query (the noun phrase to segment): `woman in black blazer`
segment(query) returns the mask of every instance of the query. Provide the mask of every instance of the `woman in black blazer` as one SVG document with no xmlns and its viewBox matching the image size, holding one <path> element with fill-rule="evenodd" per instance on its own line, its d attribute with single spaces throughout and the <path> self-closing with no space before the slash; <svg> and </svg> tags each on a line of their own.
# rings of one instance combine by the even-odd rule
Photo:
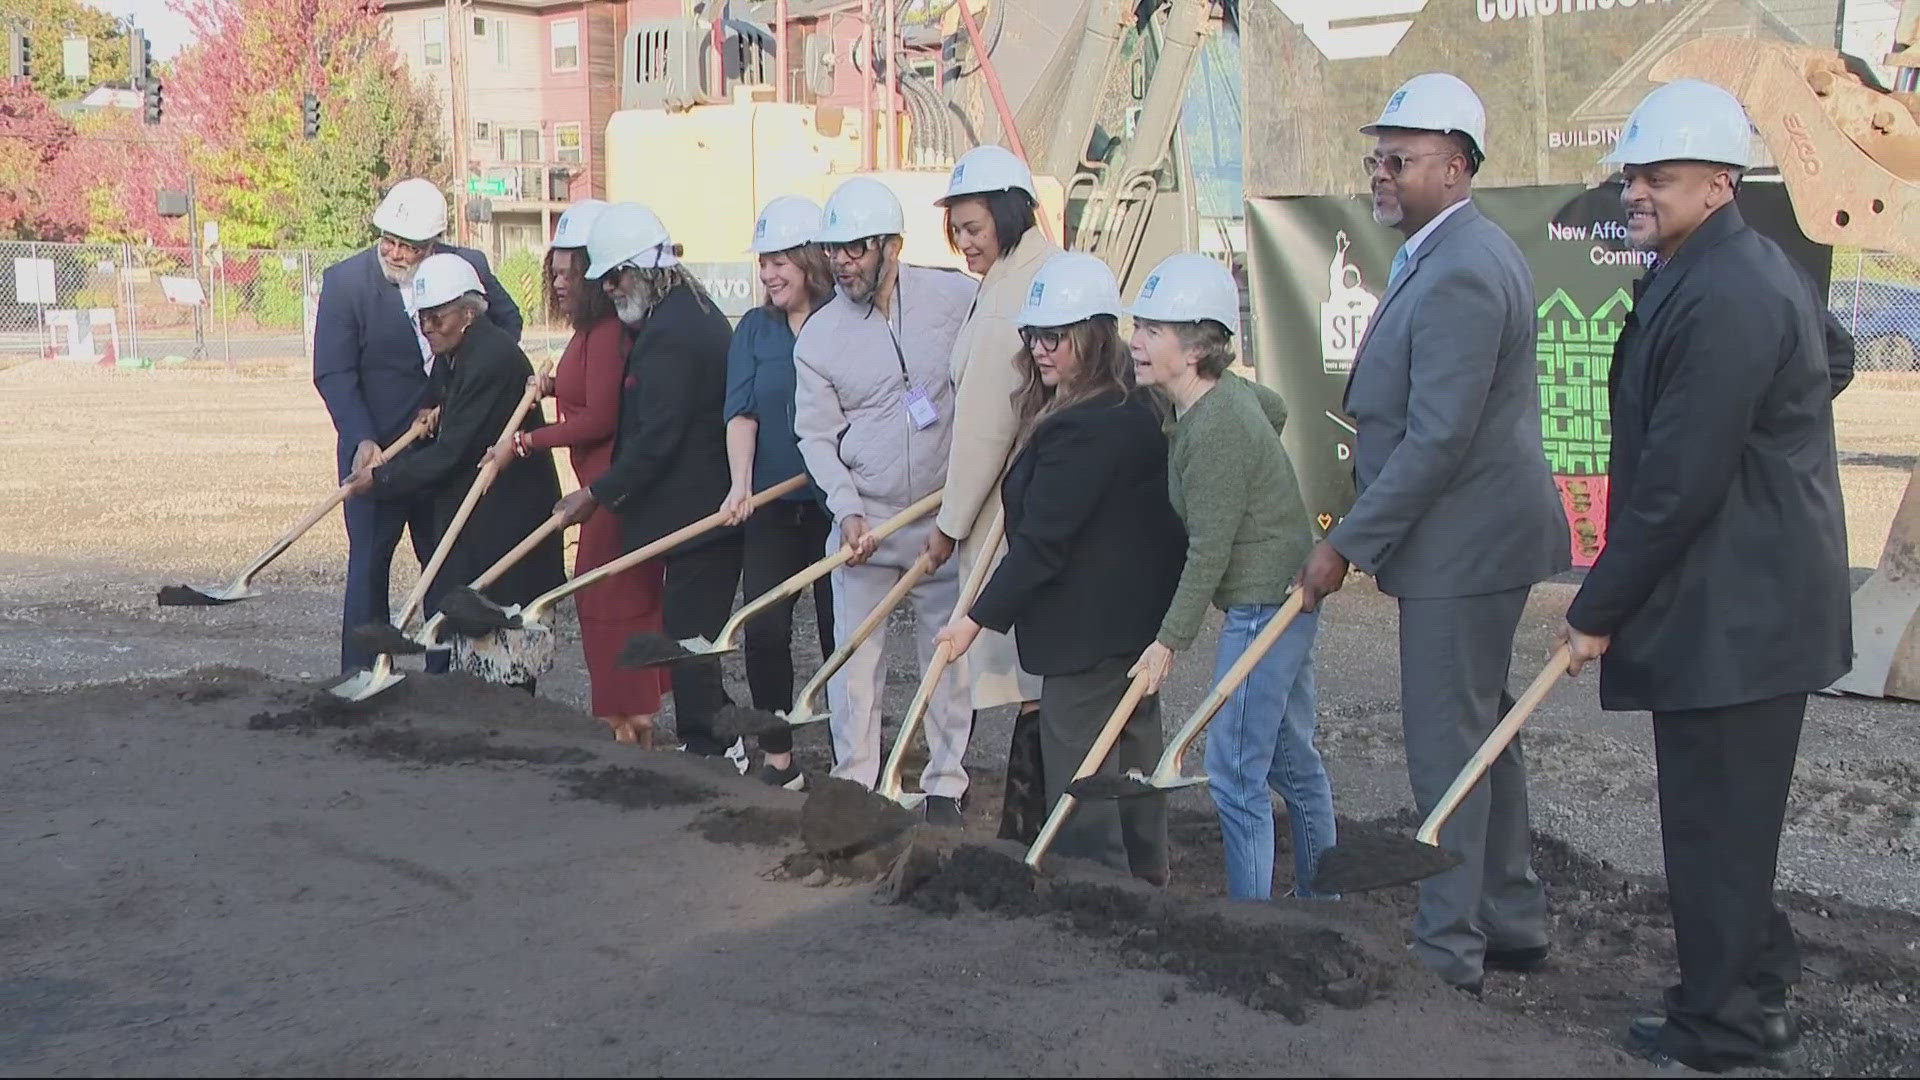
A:
<svg viewBox="0 0 1920 1080">
<path fill-rule="evenodd" d="M 1008 551 L 970 611 L 943 635 L 956 655 L 965 653 L 981 628 L 1014 632 L 1021 665 L 1043 679 L 1040 718 L 1047 803 L 1057 802 L 1130 682 L 1128 671 L 1141 649 L 1153 641 L 1177 585 L 1185 553 L 1186 535 L 1167 495 L 1167 446 L 1160 415 L 1145 392 L 1133 389 L 1131 358 L 1116 326 L 1121 303 L 1113 276 L 1102 261 L 1079 252 L 1053 256 L 1040 270 L 1021 314 L 1023 387 L 1017 399 L 1022 433 L 1002 488 Z M 1052 847 L 1059 854 L 1090 859 L 1160 885 L 1168 878 L 1164 800 L 1081 803 Z M 1153 768 L 1162 749 L 1159 698 L 1150 695 L 1137 706 L 1103 772 Z"/>
</svg>

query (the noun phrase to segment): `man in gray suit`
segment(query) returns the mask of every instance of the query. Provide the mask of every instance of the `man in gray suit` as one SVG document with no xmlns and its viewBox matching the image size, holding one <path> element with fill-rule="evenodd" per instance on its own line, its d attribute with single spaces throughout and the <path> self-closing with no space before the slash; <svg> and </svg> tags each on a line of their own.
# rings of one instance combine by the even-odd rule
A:
<svg viewBox="0 0 1920 1080">
<path fill-rule="evenodd" d="M 1570 566 L 1569 532 L 1542 448 L 1535 349 L 1536 314 L 1531 272 L 1517 245 L 1470 202 L 1471 179 L 1484 155 L 1484 107 L 1469 86 L 1449 74 L 1422 74 L 1398 89 L 1367 133 L 1377 140 L 1367 158 L 1375 218 L 1409 238 L 1394 258 L 1387 290 L 1357 354 L 1344 405 L 1356 423 L 1356 503 L 1310 557 L 1300 579 L 1308 609 L 1341 585 L 1351 563 L 1399 601 L 1403 730 L 1411 784 L 1419 812 L 1427 813 L 1511 704 L 1506 688 L 1514 636 L 1532 585 Z M 1442 845 L 1465 856 L 1463 865 L 1422 883 L 1414 928 L 1415 951 L 1442 979 L 1477 995 L 1487 967 L 1525 970 L 1541 963 L 1547 952 L 1544 893 L 1531 869 L 1524 762 L 1517 738 L 1440 833 Z"/>
</svg>

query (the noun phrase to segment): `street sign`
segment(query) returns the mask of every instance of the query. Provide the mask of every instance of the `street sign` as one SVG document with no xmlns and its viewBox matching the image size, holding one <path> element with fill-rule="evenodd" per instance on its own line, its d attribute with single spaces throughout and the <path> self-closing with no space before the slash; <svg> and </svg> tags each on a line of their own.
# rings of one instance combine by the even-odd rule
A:
<svg viewBox="0 0 1920 1080">
<path fill-rule="evenodd" d="M 467 182 L 467 194 L 472 195 L 479 195 L 495 197 L 505 197 L 508 193 L 507 179 L 503 177 L 488 177 L 486 178 L 469 178 Z"/>
</svg>

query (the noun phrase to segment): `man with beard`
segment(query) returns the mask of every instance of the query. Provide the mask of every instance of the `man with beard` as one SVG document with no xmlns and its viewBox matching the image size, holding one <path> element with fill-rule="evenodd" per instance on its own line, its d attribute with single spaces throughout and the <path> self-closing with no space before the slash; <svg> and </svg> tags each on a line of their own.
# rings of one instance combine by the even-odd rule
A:
<svg viewBox="0 0 1920 1080">
<path fill-rule="evenodd" d="M 1514 636 L 1532 586 L 1571 565 L 1569 531 L 1542 447 L 1535 349 L 1535 304 L 1531 270 L 1513 240 L 1472 205 L 1470 187 L 1486 147 L 1484 107 L 1469 86 L 1449 74 L 1416 75 L 1390 97 L 1378 121 L 1361 130 L 1377 140 L 1362 162 L 1370 178 L 1375 219 L 1408 237 L 1392 261 L 1388 286 L 1356 357 L 1343 404 L 1356 424 L 1356 502 L 1311 554 L 1300 576 L 1306 609 L 1340 587 L 1351 563 L 1398 601 L 1403 735 L 1417 812 L 1427 814 L 1511 704 L 1506 688 Z M 1546 897 L 1532 870 L 1524 763 L 1517 738 L 1440 831 L 1441 846 L 1464 855 L 1463 865 L 1422 882 L 1413 931 L 1415 953 L 1448 983 L 1478 995 L 1486 968 L 1528 969 L 1547 956 Z"/>
<path fill-rule="evenodd" d="M 315 322 L 313 379 L 337 429 L 337 473 L 343 479 L 371 464 L 382 446 L 397 438 L 431 402 L 436 367 L 432 351 L 421 333 L 409 299 L 414 272 L 429 255 L 450 251 L 471 263 L 485 289 L 488 319 L 517 343 L 522 329 L 522 315 L 479 251 L 446 244 L 447 202 L 440 190 L 429 180 L 413 178 L 395 184 L 372 216 L 379 238 L 372 246 L 324 270 Z M 403 530 L 410 532 L 417 557 L 425 564 L 436 541 L 432 493 L 415 498 L 382 500 L 355 495 L 343 504 L 350 552 L 342 620 L 341 669 L 344 673 L 369 666 L 374 658 L 351 639 L 355 626 L 389 621 L 389 576 L 392 557 Z M 427 657 L 433 669 L 444 670 L 448 654 L 436 651 Z"/>
<path fill-rule="evenodd" d="M 825 204 L 819 243 L 829 256 L 839 291 L 801 329 L 794 348 L 796 383 L 794 428 L 809 474 L 824 494 L 833 526 L 826 547 L 851 549 L 853 559 L 833 573 L 834 624 L 848 628 L 859 623 L 920 559 L 934 522 L 926 518 L 876 543 L 871 528 L 945 485 L 953 424 L 954 396 L 949 363 L 955 338 L 972 305 L 977 285 L 963 274 L 902 263 L 904 214 L 895 194 L 873 178 L 857 177 L 842 183 Z M 836 776 L 874 787 L 881 767 L 881 695 L 886 679 L 884 634 L 867 639 L 828 683 Z M 957 660 L 934 695 L 924 723 L 930 757 L 921 777 L 927 822 L 939 827 L 962 826 L 960 802 L 968 783 L 962 763 L 971 731 L 970 681 L 963 661 Z M 958 567 L 951 559 L 921 579 L 908 594 L 915 610 L 920 663 L 924 671 L 959 597 Z"/>
<path fill-rule="evenodd" d="M 621 519 L 623 547 L 632 551 L 712 513 L 726 497 L 730 484 L 723 410 L 731 326 L 698 281 L 686 269 L 664 223 L 645 205 L 625 201 L 606 208 L 594 222 L 587 237 L 589 287 L 604 288 L 620 320 L 632 333 L 612 461 L 591 484 L 572 492 L 557 505 L 569 524 L 585 521 L 603 505 Z M 729 616 L 741 576 L 744 541 L 739 527 L 722 527 L 685 542 L 663 556 L 662 623 L 668 638 L 715 638 Z M 704 756 L 727 755 L 743 773 L 747 764 L 743 744 L 725 745 L 713 735 L 712 718 L 728 701 L 718 663 L 675 664 L 670 671 L 676 732 L 686 751 Z"/>
</svg>

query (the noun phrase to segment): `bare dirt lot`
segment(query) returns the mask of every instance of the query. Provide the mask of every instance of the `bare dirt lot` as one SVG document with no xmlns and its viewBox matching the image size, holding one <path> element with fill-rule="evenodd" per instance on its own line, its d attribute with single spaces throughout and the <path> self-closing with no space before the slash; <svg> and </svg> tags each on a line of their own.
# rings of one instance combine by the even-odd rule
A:
<svg viewBox="0 0 1920 1080">
<path fill-rule="evenodd" d="M 33 364 L 1 372 L 0 477 L 0 1074 L 730 1073 L 1623 1075 L 1637 1071 L 1612 1042 L 1671 976 L 1645 718 L 1600 714 L 1588 683 L 1560 687 L 1528 729 L 1540 863 L 1554 902 L 1555 962 L 1535 976 L 1493 976 L 1483 1003 L 1442 988 L 1403 949 L 1407 889 L 1327 904 L 1223 902 L 1218 834 L 1203 794 L 1174 801 L 1175 883 L 1164 897 L 1067 866 L 1036 889 L 989 847 L 967 847 L 903 902 L 796 864 L 798 799 L 677 755 L 615 745 L 578 711 L 585 680 L 570 642 L 536 702 L 462 680 L 414 677 L 360 711 L 315 713 L 310 692 L 333 672 L 344 539 L 336 518 L 324 523 L 260 580 L 267 597 L 217 609 L 156 609 L 156 587 L 224 579 L 330 485 L 327 420 L 297 369 L 107 373 Z M 1807 729 L 1781 872 L 1805 951 L 1806 1073 L 1903 1075 L 1920 1071 L 1920 706 L 1820 698 Z M 1322 734 L 1346 831 L 1400 827 L 1406 807 L 1390 605 L 1372 590 L 1354 587 L 1331 603 L 1318 652 Z M 1913 388 L 1864 383 L 1841 400 L 1854 563 L 1871 566 L 1920 441 Z M 974 737 L 973 838 L 989 837 L 1009 719 L 986 715 Z M 1538 589 L 1516 655 L 1516 682 L 1533 674 L 1571 586 Z M 1185 656 L 1167 705 L 1177 717 L 1200 698 L 1211 642 Z M 898 715 L 914 678 L 896 625 L 888 705 Z M 826 731 L 802 732 L 802 759 L 825 764 Z"/>
</svg>

